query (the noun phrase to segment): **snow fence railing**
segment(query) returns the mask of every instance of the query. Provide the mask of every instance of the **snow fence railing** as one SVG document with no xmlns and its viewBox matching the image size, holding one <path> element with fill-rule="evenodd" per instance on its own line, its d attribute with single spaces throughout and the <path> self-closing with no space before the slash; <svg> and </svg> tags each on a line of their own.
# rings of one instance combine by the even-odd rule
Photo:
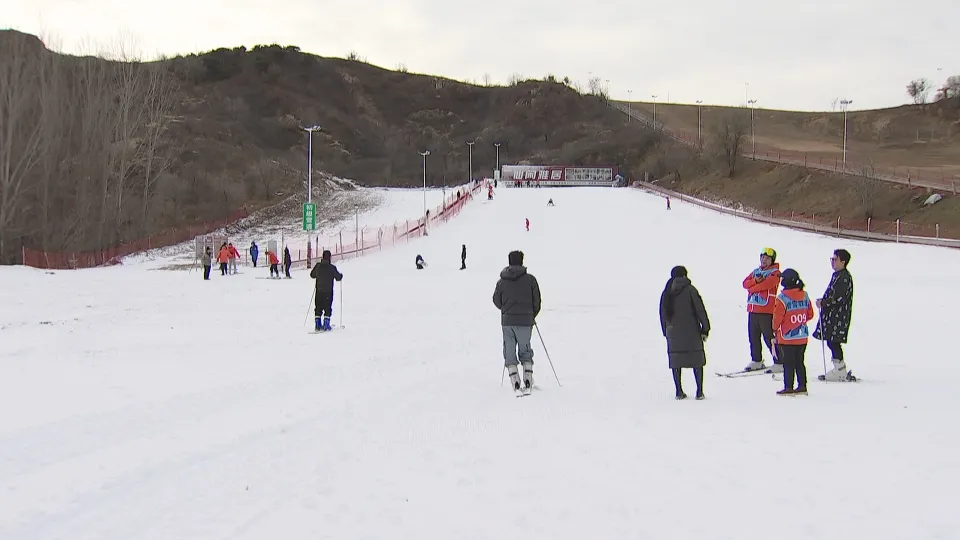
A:
<svg viewBox="0 0 960 540">
<path fill-rule="evenodd" d="M 841 238 L 926 245 L 941 247 L 960 248 L 960 240 L 898 234 L 894 235 L 819 225 L 795 220 L 768 216 L 754 212 L 728 207 L 721 204 L 693 197 L 642 181 L 635 181 L 632 185 L 639 189 L 659 195 L 668 197 L 722 213 L 748 219 L 752 221 L 791 228 Z"/>
<path fill-rule="evenodd" d="M 420 237 L 425 236 L 439 224 L 444 223 L 456 217 L 479 190 L 487 185 L 487 181 L 478 181 L 452 187 L 450 193 L 441 204 L 427 211 L 427 220 L 423 217 L 401 221 L 378 227 L 363 226 L 360 230 L 353 229 L 325 235 L 313 235 L 308 246 L 301 248 L 291 249 L 291 263 L 297 267 L 307 267 L 317 261 L 324 250 L 331 250 L 331 260 L 335 262 L 356 257 Z M 284 245 L 282 237 L 279 245 Z"/>
</svg>

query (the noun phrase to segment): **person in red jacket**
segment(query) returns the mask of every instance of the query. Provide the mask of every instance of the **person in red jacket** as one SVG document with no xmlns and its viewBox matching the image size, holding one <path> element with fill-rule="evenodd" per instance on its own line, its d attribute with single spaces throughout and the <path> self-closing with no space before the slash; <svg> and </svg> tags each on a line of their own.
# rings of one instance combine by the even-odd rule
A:
<svg viewBox="0 0 960 540">
<path fill-rule="evenodd" d="M 774 344 L 778 351 L 778 356 L 784 367 L 784 388 L 776 393 L 779 395 L 807 395 L 807 379 L 804 358 L 809 335 L 808 323 L 815 315 L 811 300 L 804 290 L 804 284 L 795 270 L 788 268 L 782 274 L 783 291 L 777 296 L 774 302 L 773 325 L 776 332 Z M 796 377 L 796 389 L 793 385 Z"/>
<path fill-rule="evenodd" d="M 276 254 L 272 251 L 268 249 L 267 253 L 270 271 L 270 277 L 273 278 L 275 274 L 277 279 L 281 278 L 280 277 L 280 273 L 278 268 L 279 260 Z"/>
<path fill-rule="evenodd" d="M 777 254 L 774 249 L 767 247 L 760 252 L 760 266 L 751 272 L 743 281 L 743 288 L 747 290 L 748 333 L 750 346 L 751 361 L 744 371 L 751 371 L 767 369 L 763 362 L 761 339 L 771 352 L 774 359 L 774 366 L 770 369 L 770 373 L 780 373 L 784 369 L 772 347 L 773 329 L 772 319 L 773 317 L 774 303 L 780 283 L 780 272 L 779 265 L 776 261 Z"/>
</svg>

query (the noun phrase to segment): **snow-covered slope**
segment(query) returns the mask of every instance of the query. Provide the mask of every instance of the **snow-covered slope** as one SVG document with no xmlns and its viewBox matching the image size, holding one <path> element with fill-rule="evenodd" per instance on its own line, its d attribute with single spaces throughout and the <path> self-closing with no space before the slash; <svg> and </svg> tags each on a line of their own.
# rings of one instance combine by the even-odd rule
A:
<svg viewBox="0 0 960 540">
<path fill-rule="evenodd" d="M 0 267 L 0 539 L 153 539 L 392 538 L 444 539 L 727 538 L 742 540 L 952 538 L 957 435 L 952 415 L 960 401 L 949 384 L 959 376 L 948 306 L 960 301 L 960 288 L 950 285 L 960 254 L 940 249 L 850 242 L 757 225 L 679 204 L 667 212 L 661 199 L 628 189 L 574 188 L 499 190 L 495 201 L 470 203 L 459 217 L 422 239 L 338 265 L 346 277 L 337 291 L 334 318 L 346 327 L 326 335 L 308 334 L 312 285 L 304 272 L 276 282 L 250 271 L 204 282 L 196 272 L 151 272 L 138 265 L 54 273 Z M 813 297 L 820 295 L 830 275 L 828 256 L 839 246 L 851 250 L 856 296 L 848 364 L 863 382 L 846 384 L 811 383 L 809 397 L 776 397 L 780 384 L 768 378 L 718 379 L 711 373 L 742 368 L 748 360 L 742 281 L 766 245 L 778 249 L 781 266 L 797 268 Z M 499 317 L 490 300 L 494 285 L 511 249 L 521 249 L 544 294 L 539 326 L 563 386 L 558 387 L 539 340 L 535 338 L 538 392 L 519 400 L 500 381 L 502 370 Z M 686 265 L 712 319 L 705 401 L 675 401 L 657 316 L 657 300 L 673 264 Z M 811 377 L 822 372 L 819 342 L 812 341 L 806 357 Z M 459 270 L 460 244 L 468 245 L 467 270 Z M 417 252 L 430 264 L 423 272 L 413 268 Z"/>
</svg>

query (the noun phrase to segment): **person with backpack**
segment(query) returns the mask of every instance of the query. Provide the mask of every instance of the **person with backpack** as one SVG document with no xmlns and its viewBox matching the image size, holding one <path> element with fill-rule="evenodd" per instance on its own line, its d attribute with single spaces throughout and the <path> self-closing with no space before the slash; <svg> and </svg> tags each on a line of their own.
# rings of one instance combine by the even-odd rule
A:
<svg viewBox="0 0 960 540">
<path fill-rule="evenodd" d="M 661 295 L 659 307 L 662 334 L 666 338 L 669 366 L 672 371 L 677 401 L 688 398 L 682 387 L 682 369 L 686 368 L 693 369 L 697 388 L 696 399 L 701 400 L 705 398 L 703 391 L 703 371 L 706 362 L 704 344 L 711 329 L 710 322 L 701 295 L 688 277 L 686 267 L 676 266 L 671 271 L 671 275 Z"/>
<path fill-rule="evenodd" d="M 810 298 L 804 290 L 804 284 L 796 270 L 788 267 L 781 275 L 783 290 L 775 299 L 772 325 L 775 331 L 774 345 L 783 368 L 784 388 L 776 393 L 779 395 L 807 395 L 807 378 L 804 358 L 809 335 L 808 321 L 815 315 Z"/>
<path fill-rule="evenodd" d="M 332 315 L 332 307 L 334 296 L 334 280 L 341 281 L 343 276 L 331 261 L 332 256 L 330 250 L 323 250 L 321 261 L 317 263 L 311 271 L 310 275 L 315 281 L 315 331 L 328 331 L 332 330 L 330 319 Z"/>
</svg>

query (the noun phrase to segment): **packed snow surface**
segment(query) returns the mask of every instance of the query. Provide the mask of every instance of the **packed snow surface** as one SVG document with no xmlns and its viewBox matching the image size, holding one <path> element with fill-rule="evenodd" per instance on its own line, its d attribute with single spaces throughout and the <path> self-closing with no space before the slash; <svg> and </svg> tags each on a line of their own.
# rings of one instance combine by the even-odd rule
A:
<svg viewBox="0 0 960 540">
<path fill-rule="evenodd" d="M 268 280 L 266 267 L 204 281 L 197 271 L 160 271 L 137 265 L 70 272 L 0 267 L 0 538 L 22 540 L 400 539 L 852 539 L 955 539 L 958 431 L 955 417 L 960 399 L 952 385 L 960 376 L 949 306 L 960 304 L 960 288 L 952 284 L 960 253 L 937 248 L 853 242 L 754 224 L 675 202 L 669 212 L 661 198 L 625 188 L 499 189 L 493 202 L 478 196 L 457 218 L 420 239 L 337 265 L 346 276 L 336 292 L 333 321 L 346 327 L 328 334 L 311 335 L 312 283 L 302 270 L 290 280 Z M 828 283 L 832 249 L 848 248 L 856 287 L 848 364 L 861 382 L 822 384 L 821 342 L 811 341 L 806 354 L 810 396 L 777 397 L 782 384 L 766 376 L 722 380 L 712 374 L 740 369 L 749 361 L 742 281 L 767 245 L 777 250 L 782 268 L 795 267 L 816 299 Z M 538 334 L 534 336 L 537 391 L 519 400 L 502 382 L 500 319 L 490 295 L 512 249 L 521 249 L 544 294 L 539 328 L 563 387 L 558 386 Z M 683 263 L 703 297 L 712 322 L 704 401 L 675 401 L 657 314 L 658 299 L 671 267 Z M 468 245 L 467 270 L 460 271 L 460 244 Z M 420 272 L 413 265 L 419 252 L 430 265 Z M 693 373 L 686 371 L 685 388 L 693 395 Z"/>
</svg>

